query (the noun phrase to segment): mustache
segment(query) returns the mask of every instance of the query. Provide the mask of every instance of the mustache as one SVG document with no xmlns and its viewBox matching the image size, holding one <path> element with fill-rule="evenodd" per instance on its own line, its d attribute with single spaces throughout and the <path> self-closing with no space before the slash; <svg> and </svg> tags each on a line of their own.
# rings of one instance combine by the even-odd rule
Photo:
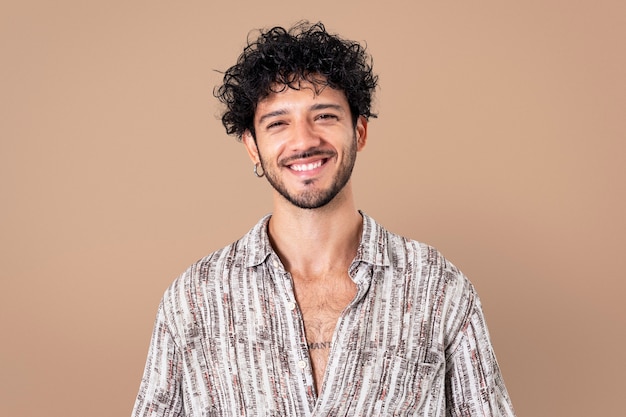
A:
<svg viewBox="0 0 626 417">
<path fill-rule="evenodd" d="M 290 156 L 282 159 L 278 162 L 282 165 L 288 165 L 295 161 L 312 157 L 319 156 L 327 157 L 329 158 L 335 155 L 334 151 L 314 148 Z"/>
</svg>

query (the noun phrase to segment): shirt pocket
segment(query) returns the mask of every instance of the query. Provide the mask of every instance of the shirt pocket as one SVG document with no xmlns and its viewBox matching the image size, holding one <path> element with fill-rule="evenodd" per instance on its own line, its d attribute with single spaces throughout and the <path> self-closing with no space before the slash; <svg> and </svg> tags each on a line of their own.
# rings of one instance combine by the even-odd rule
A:
<svg viewBox="0 0 626 417">
<path fill-rule="evenodd" d="M 439 390 L 436 380 L 441 368 L 442 363 L 417 363 L 398 356 L 389 356 L 384 359 L 374 409 L 373 415 L 386 416 L 412 416 L 421 411 L 429 395 L 436 398 Z"/>
</svg>

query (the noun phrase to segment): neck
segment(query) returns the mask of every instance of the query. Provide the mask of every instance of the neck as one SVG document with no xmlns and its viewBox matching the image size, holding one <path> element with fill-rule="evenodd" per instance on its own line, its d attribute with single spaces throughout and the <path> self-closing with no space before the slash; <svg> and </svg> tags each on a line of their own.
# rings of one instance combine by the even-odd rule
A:
<svg viewBox="0 0 626 417">
<path fill-rule="evenodd" d="M 317 209 L 300 209 L 290 204 L 274 203 L 274 212 L 270 220 L 268 229 L 271 243 L 288 271 L 313 278 L 326 276 L 329 272 L 340 269 L 345 273 L 355 256 L 360 240 L 362 229 L 362 217 L 356 209 L 350 191 L 350 183 L 329 205 Z"/>
</svg>

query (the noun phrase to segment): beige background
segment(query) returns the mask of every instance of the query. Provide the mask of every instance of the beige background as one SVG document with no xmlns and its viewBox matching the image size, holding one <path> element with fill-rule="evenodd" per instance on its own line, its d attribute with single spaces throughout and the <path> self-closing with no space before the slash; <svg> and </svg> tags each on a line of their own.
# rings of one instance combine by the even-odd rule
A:
<svg viewBox="0 0 626 417">
<path fill-rule="evenodd" d="M 391 230 L 436 246 L 471 278 L 481 294 L 501 368 L 519 416 L 622 416 L 626 366 L 625 256 L 626 54 L 626 8 L 621 1 L 436 2 L 376 1 L 259 2 L 19 0 L 0 5 L 0 237 L 1 269 L 0 313 L 0 416 L 126 416 L 130 413 L 143 368 L 157 304 L 165 287 L 192 262 L 239 237 L 270 209 L 269 186 L 254 177 L 243 146 L 224 134 L 212 90 L 222 70 L 234 62 L 250 29 L 277 24 L 288 25 L 300 19 L 323 20 L 331 31 L 368 43 L 381 79 L 376 104 L 380 117 L 370 123 L 369 144 L 359 158 L 354 178 L 358 206 Z"/>
</svg>

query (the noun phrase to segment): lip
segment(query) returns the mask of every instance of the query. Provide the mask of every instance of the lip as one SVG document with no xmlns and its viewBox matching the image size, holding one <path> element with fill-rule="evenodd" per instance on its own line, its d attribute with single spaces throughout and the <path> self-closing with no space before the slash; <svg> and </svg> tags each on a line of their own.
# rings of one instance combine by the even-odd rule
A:
<svg viewBox="0 0 626 417">
<path fill-rule="evenodd" d="M 294 156 L 286 159 L 282 165 L 289 170 L 290 173 L 301 178 L 311 179 L 320 175 L 327 165 L 330 160 L 334 155 L 334 153 L 328 152 L 316 152 L 314 155 L 308 154 Z"/>
<path fill-rule="evenodd" d="M 302 162 L 304 161 L 299 161 L 292 164 L 288 165 L 289 169 L 298 172 L 310 172 L 315 170 L 323 166 L 328 160 L 328 158 L 321 158 L 323 159 L 318 159 L 314 161 Z"/>
<path fill-rule="evenodd" d="M 303 177 L 310 178 L 319 175 L 326 165 L 330 158 L 325 157 L 323 158 L 319 158 L 303 160 L 298 160 L 284 166 L 293 174 L 299 177 Z"/>
</svg>

